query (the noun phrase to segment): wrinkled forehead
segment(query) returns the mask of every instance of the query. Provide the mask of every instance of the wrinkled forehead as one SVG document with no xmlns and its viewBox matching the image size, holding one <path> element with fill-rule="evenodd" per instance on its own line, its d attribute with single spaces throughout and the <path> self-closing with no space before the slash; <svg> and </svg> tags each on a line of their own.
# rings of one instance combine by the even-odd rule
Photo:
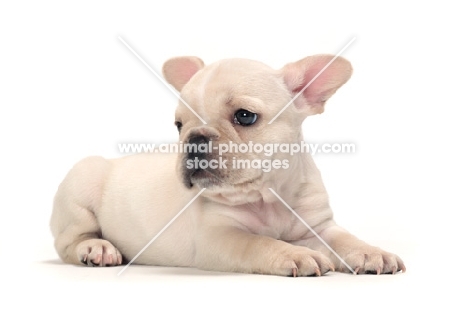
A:
<svg viewBox="0 0 468 311">
<path fill-rule="evenodd" d="M 199 99 L 208 95 L 217 96 L 234 96 L 249 95 L 254 96 L 264 94 L 266 89 L 272 90 L 276 87 L 279 81 L 279 77 L 277 71 L 262 63 L 254 61 L 241 59 L 230 59 L 214 63 L 197 72 L 187 84 L 182 91 L 181 95 L 190 98 Z"/>
</svg>

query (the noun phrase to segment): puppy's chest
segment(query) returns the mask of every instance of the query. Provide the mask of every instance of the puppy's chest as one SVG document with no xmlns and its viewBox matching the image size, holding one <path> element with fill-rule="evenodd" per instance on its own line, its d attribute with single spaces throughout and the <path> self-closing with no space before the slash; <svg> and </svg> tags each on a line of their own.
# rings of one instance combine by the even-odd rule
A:
<svg viewBox="0 0 468 311">
<path fill-rule="evenodd" d="M 291 212 L 290 210 L 280 204 L 261 203 L 259 204 L 251 204 L 240 207 L 234 216 L 252 233 L 260 235 L 267 236 L 277 239 L 287 241 L 295 241 L 303 239 L 304 237 L 308 235 L 309 231 Z"/>
</svg>

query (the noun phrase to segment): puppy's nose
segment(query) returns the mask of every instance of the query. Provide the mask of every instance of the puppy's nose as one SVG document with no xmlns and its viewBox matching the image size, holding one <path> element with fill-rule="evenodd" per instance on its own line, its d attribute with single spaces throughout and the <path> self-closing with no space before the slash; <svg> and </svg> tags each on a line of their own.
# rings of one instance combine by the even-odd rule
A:
<svg viewBox="0 0 468 311">
<path fill-rule="evenodd" d="M 195 135 L 191 137 L 190 137 L 188 141 L 189 144 L 208 144 L 209 139 L 206 136 L 202 135 Z"/>
<path fill-rule="evenodd" d="M 206 158 L 207 156 L 206 152 L 200 151 L 203 150 L 208 150 L 208 146 L 209 140 L 206 136 L 202 135 L 196 135 L 189 138 L 188 143 L 188 144 L 192 146 L 190 147 L 187 155 L 188 159 L 193 159 L 197 158 L 200 160 Z"/>
</svg>

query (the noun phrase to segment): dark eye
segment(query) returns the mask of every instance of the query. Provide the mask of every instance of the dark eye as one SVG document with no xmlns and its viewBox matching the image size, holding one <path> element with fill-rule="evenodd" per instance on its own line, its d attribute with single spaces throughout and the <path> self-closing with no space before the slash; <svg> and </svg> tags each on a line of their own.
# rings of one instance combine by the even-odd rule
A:
<svg viewBox="0 0 468 311">
<path fill-rule="evenodd" d="M 234 123 L 244 126 L 248 126 L 254 124 L 257 120 L 257 114 L 244 109 L 241 109 L 234 113 Z"/>
<path fill-rule="evenodd" d="M 182 127 L 182 123 L 178 121 L 176 121 L 175 124 L 180 134 L 180 132 Z"/>
</svg>

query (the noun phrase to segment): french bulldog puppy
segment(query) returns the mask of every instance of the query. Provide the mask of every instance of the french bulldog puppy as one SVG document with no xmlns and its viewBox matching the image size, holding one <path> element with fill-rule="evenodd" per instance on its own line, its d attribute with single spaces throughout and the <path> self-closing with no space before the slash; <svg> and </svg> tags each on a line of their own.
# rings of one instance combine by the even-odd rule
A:
<svg viewBox="0 0 468 311">
<path fill-rule="evenodd" d="M 179 57 L 168 60 L 163 67 L 164 76 L 192 109 L 180 101 L 175 114 L 175 122 L 180 134 L 180 141 L 197 146 L 212 146 L 213 152 L 190 151 L 176 154 L 149 153 L 108 160 L 100 157 L 86 158 L 73 167 L 59 187 L 55 197 L 51 225 L 57 251 L 62 260 L 70 264 L 97 266 L 115 266 L 129 261 L 188 203 L 203 189 L 201 195 L 133 262 L 144 265 L 181 266 L 210 270 L 290 276 L 320 276 L 330 271 L 383 274 L 406 270 L 398 256 L 363 242 L 336 224 L 320 174 L 309 153 L 290 154 L 281 151 L 270 155 L 229 150 L 221 155 L 219 146 L 233 144 L 299 144 L 303 139 L 301 124 L 308 116 L 322 113 L 326 102 L 352 75 L 352 66 L 342 57 L 336 58 L 307 88 L 303 89 L 332 59 L 332 55 L 314 55 L 286 65 L 281 70 L 275 70 L 260 62 L 243 59 L 225 59 L 207 66 L 198 57 Z M 266 170 L 246 165 L 237 167 L 238 161 L 276 161 L 276 168 Z M 222 158 L 223 163 L 217 167 L 200 168 L 193 164 L 200 160 L 217 160 Z M 311 230 L 285 206 L 275 193 L 305 221 Z M 294 97 L 298 97 L 274 121 L 270 122 Z"/>
</svg>

